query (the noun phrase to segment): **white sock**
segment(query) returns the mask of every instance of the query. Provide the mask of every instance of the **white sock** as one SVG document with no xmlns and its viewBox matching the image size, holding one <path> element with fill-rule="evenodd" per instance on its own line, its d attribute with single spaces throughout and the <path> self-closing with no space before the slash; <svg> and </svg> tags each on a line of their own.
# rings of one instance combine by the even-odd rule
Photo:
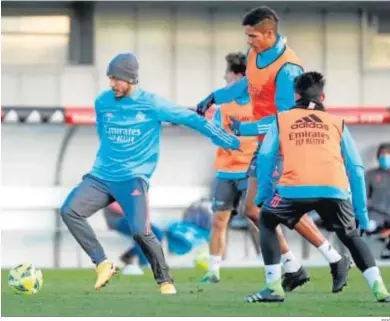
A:
<svg viewBox="0 0 390 321">
<path fill-rule="evenodd" d="M 266 283 L 268 284 L 281 279 L 281 265 L 279 264 L 275 264 L 273 265 L 266 265 L 264 266 L 266 275 Z"/>
<path fill-rule="evenodd" d="M 209 271 L 212 272 L 219 272 L 220 266 L 222 259 L 222 258 L 223 257 L 219 256 L 210 255 L 209 267 Z"/>
<path fill-rule="evenodd" d="M 378 267 L 376 266 L 369 268 L 363 272 L 363 274 L 369 284 L 370 288 L 372 288 L 374 284 L 375 281 L 382 281 L 382 278 Z"/>
<path fill-rule="evenodd" d="M 281 258 L 284 270 L 287 273 L 293 273 L 298 271 L 301 267 L 301 265 L 295 257 L 291 251 L 286 252 L 288 253 L 282 254 Z"/>
<path fill-rule="evenodd" d="M 341 256 L 328 241 L 325 241 L 318 249 L 319 251 L 329 263 L 334 263 L 339 261 L 343 258 Z"/>
</svg>

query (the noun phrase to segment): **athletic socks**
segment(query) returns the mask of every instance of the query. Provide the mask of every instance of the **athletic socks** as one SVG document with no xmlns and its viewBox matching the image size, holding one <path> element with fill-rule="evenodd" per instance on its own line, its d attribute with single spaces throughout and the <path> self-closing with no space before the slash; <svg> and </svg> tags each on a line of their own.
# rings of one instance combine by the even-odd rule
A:
<svg viewBox="0 0 390 321">
<path fill-rule="evenodd" d="M 328 241 L 326 241 L 319 247 L 318 248 L 319 252 L 321 253 L 328 262 L 329 263 L 335 263 L 341 260 L 342 258 L 341 256 Z"/>
<path fill-rule="evenodd" d="M 301 268 L 301 264 L 299 262 L 295 257 L 291 251 L 286 252 L 288 253 L 282 254 L 281 259 L 285 273 L 292 273 L 296 272 Z"/>
<path fill-rule="evenodd" d="M 223 257 L 219 256 L 210 255 L 209 267 L 209 271 L 212 272 L 219 272 L 220 266 L 222 259 L 222 258 Z"/>
</svg>

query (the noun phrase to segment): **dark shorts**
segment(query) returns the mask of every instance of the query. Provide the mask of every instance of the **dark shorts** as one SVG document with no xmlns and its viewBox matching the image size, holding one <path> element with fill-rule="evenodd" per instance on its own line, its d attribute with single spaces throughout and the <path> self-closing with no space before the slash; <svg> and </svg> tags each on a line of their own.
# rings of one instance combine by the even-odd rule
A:
<svg viewBox="0 0 390 321">
<path fill-rule="evenodd" d="M 90 217 L 99 210 L 105 208 L 113 202 L 117 201 L 121 207 L 129 223 L 132 234 L 144 231 L 149 231 L 150 227 L 148 201 L 148 186 L 147 182 L 140 178 L 136 178 L 122 182 L 110 182 L 99 179 L 91 175 L 87 174 L 83 178 L 82 182 L 72 190 L 62 206 L 62 212 L 66 212 L 70 210 L 75 212 L 79 215 L 86 217 Z"/>
<path fill-rule="evenodd" d="M 255 151 L 253 155 L 253 157 L 249 165 L 247 172 L 247 176 L 250 177 L 256 177 L 256 169 L 257 155 L 259 150 L 261 146 L 261 142 L 259 142 Z"/>
<path fill-rule="evenodd" d="M 343 231 L 348 234 L 356 229 L 356 223 L 352 205 L 349 200 L 325 199 L 310 199 L 306 200 L 290 199 L 285 199 L 276 194 L 275 194 L 273 198 L 264 203 L 262 207 L 262 216 L 267 215 L 267 221 L 272 223 L 275 225 L 282 224 L 291 229 L 293 229 L 303 215 L 311 211 L 316 211 L 321 218 L 326 229 L 333 232 Z"/>
<path fill-rule="evenodd" d="M 214 212 L 223 211 L 229 211 L 237 208 L 239 204 L 241 199 L 245 198 L 247 187 L 247 179 L 242 179 L 232 180 L 222 179 L 216 178 L 213 189 L 212 205 L 212 209 Z"/>
</svg>

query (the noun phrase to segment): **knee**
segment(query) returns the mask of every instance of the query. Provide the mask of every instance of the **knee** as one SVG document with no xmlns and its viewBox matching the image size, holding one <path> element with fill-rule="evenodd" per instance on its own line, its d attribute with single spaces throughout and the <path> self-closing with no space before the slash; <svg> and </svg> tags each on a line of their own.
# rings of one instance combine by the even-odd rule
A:
<svg viewBox="0 0 390 321">
<path fill-rule="evenodd" d="M 263 208 L 262 211 L 262 213 L 260 217 L 260 227 L 267 228 L 267 229 L 272 228 L 276 228 L 279 223 L 276 219 L 272 212 L 268 211 L 268 210 Z"/>
<path fill-rule="evenodd" d="M 253 219 L 257 219 L 259 217 L 260 213 L 260 209 L 255 205 L 253 200 L 252 199 L 248 199 L 245 203 L 244 211 L 247 216 Z"/>
<path fill-rule="evenodd" d="M 228 223 L 229 219 L 229 215 L 225 215 L 225 213 L 219 213 L 214 216 L 213 227 L 214 230 L 218 231 L 222 231 L 226 230 Z"/>
<path fill-rule="evenodd" d="M 154 241 L 158 242 L 157 238 L 156 237 L 153 233 L 146 233 L 143 231 L 134 231 L 134 233 L 132 233 L 132 236 L 135 242 L 141 246 L 142 249 L 142 244 L 148 243 L 152 241 L 153 243 Z"/>
<path fill-rule="evenodd" d="M 59 212 L 61 217 L 63 218 L 61 219 L 64 219 L 72 213 L 72 210 L 70 206 L 66 203 L 64 203 L 60 208 Z"/>
<path fill-rule="evenodd" d="M 337 236 L 338 236 L 341 241 L 355 238 L 359 238 L 360 236 L 357 229 L 355 228 L 353 229 L 339 229 L 341 230 L 336 229 L 335 232 Z"/>
<path fill-rule="evenodd" d="M 80 216 L 77 211 L 73 208 L 72 204 L 70 204 L 67 202 L 65 202 L 60 208 L 59 212 L 62 219 L 63 220 L 65 221 L 70 217 Z"/>
</svg>

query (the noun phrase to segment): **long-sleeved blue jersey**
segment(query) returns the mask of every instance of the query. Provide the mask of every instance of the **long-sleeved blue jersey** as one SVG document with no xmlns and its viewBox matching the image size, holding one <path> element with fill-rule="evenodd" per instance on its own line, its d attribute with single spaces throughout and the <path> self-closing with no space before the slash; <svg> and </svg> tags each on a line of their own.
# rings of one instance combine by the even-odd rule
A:
<svg viewBox="0 0 390 321">
<path fill-rule="evenodd" d="M 148 180 L 155 170 L 159 155 L 159 148 L 162 122 L 169 122 L 189 127 L 210 138 L 215 144 L 227 149 L 238 149 L 240 144 L 239 139 L 214 125 L 187 108 L 181 107 L 155 94 L 136 88 L 130 95 L 120 99 L 116 99 L 113 90 L 108 90 L 99 95 L 95 102 L 97 132 L 100 140 L 100 145 L 95 162 L 90 174 L 98 178 L 109 181 L 125 181 L 137 177 Z"/>
<path fill-rule="evenodd" d="M 295 199 L 324 198 L 330 198 L 346 200 L 352 198 L 353 207 L 356 217 L 359 222 L 362 229 L 367 229 L 369 223 L 366 202 L 366 192 L 364 174 L 364 166 L 361 158 L 354 141 L 347 127 L 345 125 L 342 132 L 341 147 L 341 151 L 352 194 L 352 196 L 346 191 L 333 186 L 287 186 L 277 185 L 276 189 L 278 194 L 284 198 Z M 257 172 L 258 182 L 258 191 L 254 202 L 257 204 L 264 202 L 273 196 L 273 189 L 272 174 L 276 165 L 276 160 L 280 152 L 280 146 L 279 131 L 276 119 L 271 125 L 270 129 L 266 135 L 257 157 Z"/>
</svg>

